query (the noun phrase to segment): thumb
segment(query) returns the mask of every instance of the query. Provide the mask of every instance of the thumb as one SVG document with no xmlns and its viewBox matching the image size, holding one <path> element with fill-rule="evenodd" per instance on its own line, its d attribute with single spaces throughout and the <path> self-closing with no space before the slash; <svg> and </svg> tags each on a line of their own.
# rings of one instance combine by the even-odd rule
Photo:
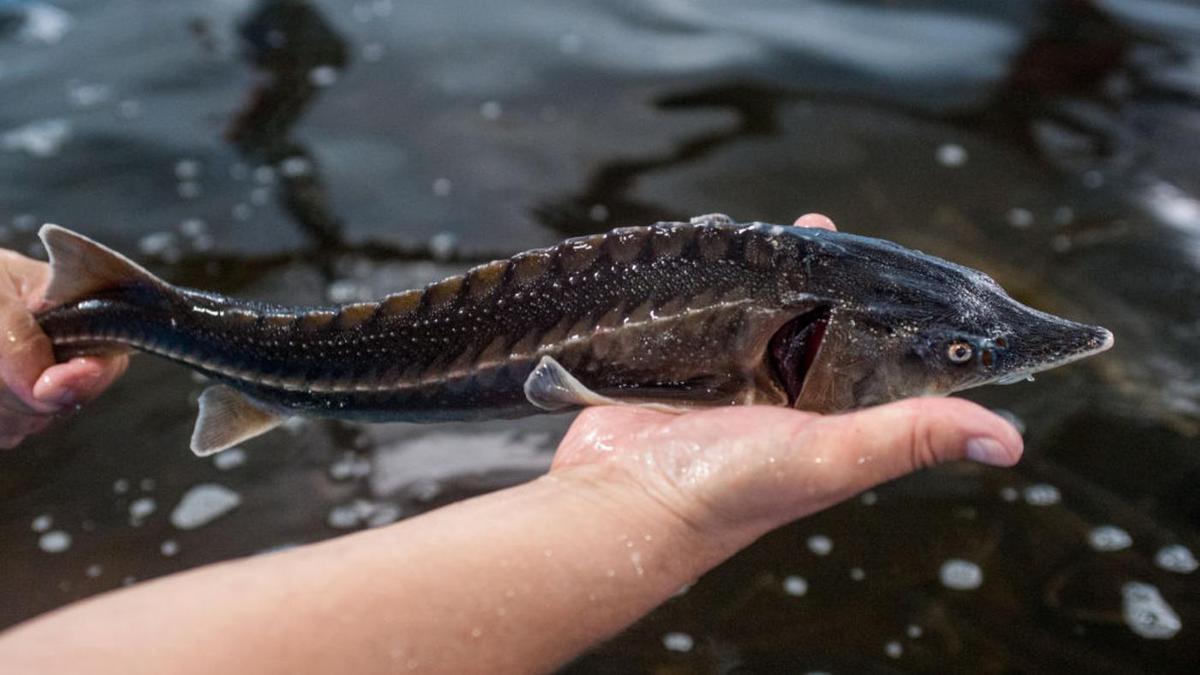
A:
<svg viewBox="0 0 1200 675">
<path fill-rule="evenodd" d="M 846 414 L 828 417 L 821 421 L 830 446 L 843 449 L 837 455 L 837 461 L 844 464 L 851 491 L 859 491 L 929 466 L 955 460 L 967 459 L 994 466 L 1011 466 L 1019 460 L 1023 451 L 1023 440 L 1015 428 L 1001 417 L 972 402 L 955 398 L 919 398 L 910 399 Z"/>
</svg>

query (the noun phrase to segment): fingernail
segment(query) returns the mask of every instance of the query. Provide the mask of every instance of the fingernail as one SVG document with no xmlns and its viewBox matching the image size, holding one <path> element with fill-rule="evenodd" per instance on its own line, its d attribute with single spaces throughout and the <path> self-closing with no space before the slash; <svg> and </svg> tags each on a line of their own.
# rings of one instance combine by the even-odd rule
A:
<svg viewBox="0 0 1200 675">
<path fill-rule="evenodd" d="M 973 461 L 994 466 L 1008 466 L 1012 463 L 1008 452 L 1003 444 L 994 439 L 986 437 L 976 437 L 968 440 L 965 449 L 966 456 Z"/>
</svg>

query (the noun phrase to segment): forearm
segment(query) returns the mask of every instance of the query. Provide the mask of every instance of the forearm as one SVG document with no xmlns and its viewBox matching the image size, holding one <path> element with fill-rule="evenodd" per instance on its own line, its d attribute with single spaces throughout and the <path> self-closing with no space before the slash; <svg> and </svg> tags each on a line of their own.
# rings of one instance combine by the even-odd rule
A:
<svg viewBox="0 0 1200 675">
<path fill-rule="evenodd" d="M 382 672 L 412 666 L 437 672 L 520 672 L 549 670 L 628 625 L 746 542 L 706 542 L 689 525 L 627 482 L 602 480 L 594 467 L 579 467 L 531 483 L 463 502 L 409 521 L 286 552 L 237 561 L 153 582 L 55 613 L 9 633 L 0 642 L 0 662 L 27 664 L 30 671 L 87 664 L 90 672 L 212 672 L 219 667 L 244 672 Z"/>
</svg>

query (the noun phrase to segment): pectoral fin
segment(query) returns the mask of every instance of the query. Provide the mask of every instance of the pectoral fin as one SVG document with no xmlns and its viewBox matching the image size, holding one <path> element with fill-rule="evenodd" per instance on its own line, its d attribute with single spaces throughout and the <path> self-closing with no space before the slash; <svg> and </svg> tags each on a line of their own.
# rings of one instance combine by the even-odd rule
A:
<svg viewBox="0 0 1200 675">
<path fill-rule="evenodd" d="M 213 385 L 204 390 L 199 398 L 199 413 L 191 440 L 190 448 L 198 456 L 207 456 L 269 431 L 280 425 L 285 418 L 248 398 L 228 385 Z"/>
<path fill-rule="evenodd" d="M 544 356 L 525 381 L 524 386 L 525 395 L 531 404 L 546 411 L 559 411 L 575 407 L 607 405 L 633 405 L 662 412 L 683 413 L 685 409 L 665 404 L 651 403 L 631 403 L 604 396 L 589 389 L 550 356 Z"/>
</svg>

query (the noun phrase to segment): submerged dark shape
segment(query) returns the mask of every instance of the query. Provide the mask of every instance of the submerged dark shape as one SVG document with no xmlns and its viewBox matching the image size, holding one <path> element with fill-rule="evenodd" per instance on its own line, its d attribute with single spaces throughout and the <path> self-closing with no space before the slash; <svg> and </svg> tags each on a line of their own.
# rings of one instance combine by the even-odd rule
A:
<svg viewBox="0 0 1200 675">
<path fill-rule="evenodd" d="M 435 421 L 508 417 L 607 403 L 650 405 L 673 410 L 733 404 L 787 405 L 819 412 L 836 412 L 916 395 L 944 394 L 992 382 L 1004 383 L 1108 349 L 1113 335 L 1103 328 L 1076 323 L 1020 305 L 985 274 L 886 241 L 841 233 L 764 224 L 737 224 L 724 215 L 708 215 L 683 223 L 663 223 L 577 238 L 474 268 L 465 274 L 374 302 L 319 308 L 293 308 L 248 302 L 168 285 L 113 251 L 61 227 L 45 226 L 41 233 L 54 269 L 46 300 L 55 306 L 38 316 L 60 359 L 133 348 L 184 363 L 219 382 L 204 393 L 191 449 L 207 455 L 270 429 L 292 414 L 370 421 Z"/>
</svg>

